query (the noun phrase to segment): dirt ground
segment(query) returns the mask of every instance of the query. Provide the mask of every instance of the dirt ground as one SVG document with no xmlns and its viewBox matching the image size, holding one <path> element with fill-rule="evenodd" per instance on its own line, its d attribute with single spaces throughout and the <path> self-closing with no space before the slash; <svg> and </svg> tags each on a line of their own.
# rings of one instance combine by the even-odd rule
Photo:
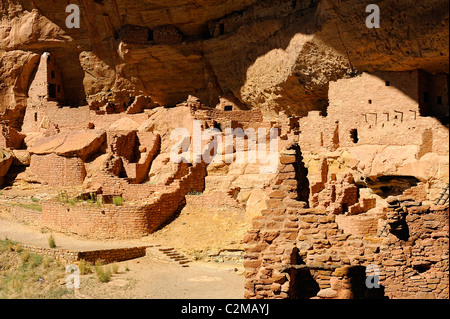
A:
<svg viewBox="0 0 450 319">
<path fill-rule="evenodd" d="M 148 248 L 145 257 L 117 263 L 119 270 L 117 274 L 113 274 L 110 282 L 101 284 L 95 274 L 82 275 L 80 279 L 81 286 L 76 296 L 80 298 L 108 299 L 243 299 L 244 287 L 243 268 L 240 262 L 197 261 L 188 256 L 191 260 L 188 267 L 184 267 L 163 254 L 159 246 Z M 0 218 L 0 237 L 9 239 L 23 243 L 33 243 L 47 247 L 43 243 L 47 241 L 48 233 L 41 233 L 35 228 Z M 109 247 L 123 247 L 130 246 L 138 242 L 116 242 L 110 243 L 80 240 L 63 234 L 52 233 L 59 248 L 68 248 L 99 249 Z"/>
<path fill-rule="evenodd" d="M 113 274 L 110 282 L 101 284 L 95 274 L 81 275 L 81 287 L 76 293 L 77 298 L 111 299 L 242 299 L 244 294 L 244 282 L 242 261 L 238 253 L 229 258 L 220 258 L 221 251 L 229 249 L 233 252 L 239 252 L 242 247 L 241 239 L 247 227 L 245 222 L 235 222 L 235 216 L 223 214 L 223 218 L 215 218 L 216 222 L 211 222 L 211 218 L 191 211 L 186 214 L 182 212 L 176 220 L 156 233 L 141 239 L 131 240 L 88 240 L 82 237 L 54 232 L 39 225 L 14 221 L 1 209 L 2 203 L 23 202 L 27 196 L 22 191 L 20 195 L 4 189 L 0 197 L 0 238 L 5 238 L 24 243 L 47 247 L 50 234 L 54 237 L 58 249 L 89 250 L 138 246 L 159 245 L 159 247 L 147 248 L 147 256 L 118 263 L 119 269 L 118 274 Z M 172 247 L 190 259 L 189 267 L 184 267 L 163 254 L 158 248 Z M 34 189 L 29 195 L 37 193 Z"/>
<path fill-rule="evenodd" d="M 155 251 L 149 251 L 146 257 L 119 263 L 119 272 L 113 275 L 109 283 L 100 284 L 94 275 L 81 275 L 81 287 L 78 295 L 84 298 L 90 298 L 101 299 L 105 298 L 124 299 L 242 299 L 244 292 L 244 282 L 242 274 L 243 270 L 240 265 L 198 261 L 190 263 L 189 267 L 185 268 L 171 261 L 165 260 Z"/>
</svg>

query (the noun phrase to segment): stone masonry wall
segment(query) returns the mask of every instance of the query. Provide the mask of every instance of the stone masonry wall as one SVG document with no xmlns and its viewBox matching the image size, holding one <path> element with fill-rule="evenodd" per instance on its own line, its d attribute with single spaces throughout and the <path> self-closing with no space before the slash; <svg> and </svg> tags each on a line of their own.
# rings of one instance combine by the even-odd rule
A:
<svg viewBox="0 0 450 319">
<path fill-rule="evenodd" d="M 84 163 L 80 158 L 74 157 L 70 158 L 56 155 L 57 154 L 39 155 L 34 154 L 31 156 L 30 171 L 35 175 L 36 175 L 40 182 L 53 186 L 65 186 L 82 185 L 86 174 Z"/>
<path fill-rule="evenodd" d="M 448 213 L 448 206 L 427 206 L 411 197 L 393 199 L 383 215 L 376 216 L 377 222 L 370 215 L 364 220 L 361 215 L 354 216 L 336 215 L 317 208 L 306 208 L 307 203 L 295 200 L 295 191 L 297 187 L 295 177 L 295 157 L 292 149 L 288 148 L 280 153 L 279 177 L 271 192 L 267 201 L 267 210 L 253 220 L 252 227 L 244 238 L 246 244 L 244 260 L 245 274 L 245 297 L 259 299 L 312 298 L 318 295 L 324 298 L 337 298 L 339 295 L 325 290 L 335 286 L 333 279 L 343 267 L 356 267 L 369 268 L 374 265 L 379 268 L 381 288 L 377 297 L 402 298 L 415 298 L 419 296 L 430 298 L 448 298 Z M 380 229 L 376 226 L 380 220 L 389 226 L 385 229 Z M 397 232 L 395 228 L 408 229 L 408 233 Z M 355 218 L 361 219 L 359 227 L 353 224 Z M 341 295 L 350 298 L 356 295 L 352 293 Z"/>
<path fill-rule="evenodd" d="M 67 232 L 84 236 L 90 238 L 133 238 L 148 235 L 149 223 L 151 222 L 148 217 L 149 213 L 147 207 L 120 206 L 106 205 L 102 207 L 97 207 L 91 204 L 77 204 L 73 206 L 57 202 L 43 202 L 42 224 L 57 231 Z"/>
<path fill-rule="evenodd" d="M 128 184 L 126 180 L 110 176 L 113 185 L 120 186 L 113 189 L 106 189 L 102 191 L 112 191 L 111 195 L 121 195 L 125 200 L 124 206 L 116 206 L 109 204 L 99 206 L 95 204 L 79 203 L 72 205 L 59 202 L 44 202 L 42 210 L 42 222 L 45 226 L 59 231 L 73 233 L 92 238 L 102 239 L 107 238 L 139 238 L 147 235 L 155 231 L 171 218 L 185 202 L 185 195 L 192 191 L 204 191 L 204 178 L 206 171 L 204 164 L 199 164 L 190 168 L 189 173 L 180 179 L 175 181 L 164 189 L 146 184 Z M 139 203 L 135 200 L 147 200 L 147 203 Z M 142 198 L 137 198 L 139 193 Z"/>
<path fill-rule="evenodd" d="M 56 249 L 44 248 L 25 244 L 21 244 L 22 248 L 34 253 L 48 256 L 54 259 L 59 260 L 66 264 L 74 263 L 83 260 L 89 262 L 94 263 L 98 260 L 102 260 L 105 264 L 110 263 L 124 261 L 146 256 L 146 247 L 136 247 L 112 249 L 88 251 L 74 251 L 63 249 Z"/>
</svg>

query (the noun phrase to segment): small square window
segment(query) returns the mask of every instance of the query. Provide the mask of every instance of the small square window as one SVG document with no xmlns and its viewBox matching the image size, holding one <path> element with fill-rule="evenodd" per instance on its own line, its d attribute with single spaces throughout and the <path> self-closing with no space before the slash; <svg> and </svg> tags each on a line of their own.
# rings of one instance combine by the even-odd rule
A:
<svg viewBox="0 0 450 319">
<path fill-rule="evenodd" d="M 390 86 L 390 81 L 386 81 L 385 84 L 386 86 Z"/>
<path fill-rule="evenodd" d="M 368 103 L 371 104 L 374 102 L 372 100 L 368 100 Z"/>
</svg>

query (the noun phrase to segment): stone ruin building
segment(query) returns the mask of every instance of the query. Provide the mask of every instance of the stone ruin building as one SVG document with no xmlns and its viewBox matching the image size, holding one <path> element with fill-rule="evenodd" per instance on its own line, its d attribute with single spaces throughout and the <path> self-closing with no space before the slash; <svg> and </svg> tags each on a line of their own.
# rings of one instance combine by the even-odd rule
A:
<svg viewBox="0 0 450 319">
<path fill-rule="evenodd" d="M 27 105 L 21 130 L 14 129 L 7 123 L 0 124 L 0 183 L 24 181 L 62 188 L 76 188 L 80 202 L 70 203 L 61 196 L 42 203 L 42 213 L 32 216 L 12 210 L 17 218 L 33 218 L 50 229 L 97 239 L 118 238 L 138 238 L 153 233 L 175 217 L 183 206 L 207 210 L 227 207 L 253 221 L 244 238 L 245 298 L 320 298 L 324 299 L 359 298 L 448 298 L 449 242 L 448 200 L 438 201 L 449 180 L 448 74 L 429 74 L 421 70 L 398 72 L 365 73 L 331 82 L 329 86 L 329 105 L 326 112 L 312 111 L 305 117 L 288 116 L 282 112 L 276 120 L 264 118 L 260 110 L 248 109 L 231 97 L 224 96 L 216 107 L 207 107 L 193 96 L 172 108 L 163 107 L 145 95 L 130 96 L 126 102 L 106 98 L 78 107 L 65 106 L 64 84 L 58 71 L 57 62 L 51 54 L 44 52 L 29 83 Z M 171 163 L 170 152 L 176 142 L 169 137 L 173 129 L 183 127 L 192 133 L 194 120 L 199 121 L 203 130 L 214 127 L 223 135 L 226 128 L 240 129 L 277 128 L 279 145 L 276 173 L 259 174 L 265 163 Z M 220 156 L 235 156 L 242 151 L 248 159 L 250 142 L 247 138 L 243 151 L 232 147 L 218 150 Z M 364 281 L 374 270 L 379 274 L 380 288 L 368 289 Z M 159 41 L 159 33 L 175 32 L 169 28 L 154 34 L 154 41 Z M 92 195 L 100 205 L 85 202 Z M 122 198 L 124 205 L 113 205 L 115 198 Z"/>
</svg>

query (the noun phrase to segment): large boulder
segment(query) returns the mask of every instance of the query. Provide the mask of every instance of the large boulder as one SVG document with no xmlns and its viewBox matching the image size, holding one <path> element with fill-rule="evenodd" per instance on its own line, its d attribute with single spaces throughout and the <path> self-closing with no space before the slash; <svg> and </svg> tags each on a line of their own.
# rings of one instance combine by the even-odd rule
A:
<svg viewBox="0 0 450 319">
<path fill-rule="evenodd" d="M 47 137 L 42 138 L 35 143 L 29 150 L 30 154 L 43 155 L 54 153 L 54 154 L 67 157 L 78 157 L 85 160 L 94 153 L 98 152 L 106 140 L 106 133 L 103 131 L 86 130 L 82 131 L 70 131 Z"/>
<path fill-rule="evenodd" d="M 138 130 L 139 126 L 139 124 L 135 121 L 127 117 L 124 117 L 114 122 L 108 127 L 108 131 L 133 131 Z"/>
<path fill-rule="evenodd" d="M 13 156 L 7 151 L 4 149 L 0 149 L 0 187 L 3 183 L 3 181 L 4 177 L 7 173 L 11 165 L 13 160 Z"/>
<path fill-rule="evenodd" d="M 191 137 L 193 134 L 193 124 L 194 118 L 191 113 L 189 108 L 184 106 L 179 106 L 174 108 L 164 108 L 162 107 L 154 109 L 155 113 L 152 114 L 149 119 L 140 125 L 139 130 L 141 132 L 152 132 L 161 136 L 162 143 L 161 148 L 161 152 L 169 152 L 178 140 L 171 140 L 171 135 L 174 130 L 179 129 L 186 129 Z"/>
</svg>

